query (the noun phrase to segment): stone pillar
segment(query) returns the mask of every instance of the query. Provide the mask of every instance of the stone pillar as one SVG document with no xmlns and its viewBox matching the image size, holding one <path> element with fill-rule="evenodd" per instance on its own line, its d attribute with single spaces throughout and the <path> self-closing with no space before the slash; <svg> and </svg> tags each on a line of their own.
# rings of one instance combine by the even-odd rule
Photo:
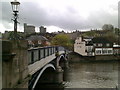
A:
<svg viewBox="0 0 120 90">
<path fill-rule="evenodd" d="M 64 66 L 65 64 L 65 69 L 69 69 L 69 62 L 68 61 L 69 57 L 67 51 L 65 51 L 65 62 Z"/>
<path fill-rule="evenodd" d="M 64 64 L 64 68 L 63 79 L 65 81 L 69 81 L 68 73 L 69 71 L 69 65 L 68 60 L 65 60 Z"/>
<path fill-rule="evenodd" d="M 27 47 L 27 41 L 25 40 L 19 40 L 15 41 L 11 41 L 13 45 L 12 52 L 16 53 L 16 55 L 14 59 L 12 64 L 14 65 L 12 69 L 14 70 L 12 75 L 13 81 L 13 83 L 17 83 L 16 84 L 17 85 L 14 84 L 13 87 L 18 88 L 28 88 L 28 77 L 29 79 L 28 74 L 28 57 L 27 52 L 28 54 Z M 17 78 L 15 80 L 14 77 L 15 73 Z M 17 82 L 16 81 L 17 79 Z"/>
<path fill-rule="evenodd" d="M 118 61 L 118 85 L 116 85 L 116 90 L 120 90 L 120 75 L 119 77 L 120 73 L 120 65 Z"/>
<path fill-rule="evenodd" d="M 61 67 L 59 66 L 57 67 L 56 67 L 55 80 L 54 82 L 57 83 L 62 83 L 63 81 L 63 71 Z"/>
<path fill-rule="evenodd" d="M 70 79 L 69 75 L 70 69 L 65 69 L 63 75 L 63 81 L 70 81 Z"/>
<path fill-rule="evenodd" d="M 69 69 L 69 64 L 68 60 L 66 60 L 64 66 L 65 64 L 64 69 Z"/>
<path fill-rule="evenodd" d="M 2 77 L 3 75 L 2 79 L 3 83 L 2 88 L 26 88 L 28 87 L 27 83 L 28 85 L 28 77 L 27 79 L 28 73 L 28 67 L 27 52 L 27 46 L 26 48 L 27 44 L 26 41 L 22 41 L 18 40 L 19 41 L 12 40 L 14 41 L 2 41 Z"/>
<path fill-rule="evenodd" d="M 12 77 L 11 79 L 12 73 L 12 67 L 13 57 L 16 55 L 12 53 L 12 43 L 9 41 L 0 41 L 2 44 L 2 88 L 11 88 L 12 86 Z"/>
</svg>

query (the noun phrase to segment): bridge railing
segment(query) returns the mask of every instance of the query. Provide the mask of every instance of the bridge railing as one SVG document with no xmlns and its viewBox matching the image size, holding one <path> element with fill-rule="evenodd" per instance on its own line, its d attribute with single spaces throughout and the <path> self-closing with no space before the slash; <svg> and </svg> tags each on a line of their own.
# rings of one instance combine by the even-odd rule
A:
<svg viewBox="0 0 120 90">
<path fill-rule="evenodd" d="M 57 46 L 48 46 L 46 47 L 40 47 L 29 49 L 28 50 L 28 57 L 29 63 L 27 64 L 33 64 L 35 62 L 47 57 L 53 54 L 55 54 L 55 52 L 59 51 L 57 52 L 62 51 L 66 50 L 63 48 L 65 47 Z"/>
</svg>

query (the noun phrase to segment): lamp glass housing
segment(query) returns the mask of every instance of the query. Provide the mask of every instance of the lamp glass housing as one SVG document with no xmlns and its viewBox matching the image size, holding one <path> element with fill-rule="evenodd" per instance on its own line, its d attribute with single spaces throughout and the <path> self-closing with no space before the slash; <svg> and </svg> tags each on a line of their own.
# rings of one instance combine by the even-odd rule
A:
<svg viewBox="0 0 120 90">
<path fill-rule="evenodd" d="M 19 10 L 18 11 L 20 3 L 21 2 L 19 2 L 15 0 L 16 1 L 11 2 L 13 12 L 18 12 Z"/>
</svg>

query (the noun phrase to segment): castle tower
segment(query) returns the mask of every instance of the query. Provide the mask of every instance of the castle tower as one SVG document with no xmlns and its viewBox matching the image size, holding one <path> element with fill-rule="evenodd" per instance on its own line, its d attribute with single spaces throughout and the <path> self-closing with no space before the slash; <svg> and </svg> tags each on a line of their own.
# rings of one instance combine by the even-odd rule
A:
<svg viewBox="0 0 120 90">
<path fill-rule="evenodd" d="M 40 28 L 39 26 L 40 32 L 41 33 L 46 33 L 46 28 L 43 27 L 45 26 L 41 26 Z"/>
<path fill-rule="evenodd" d="M 28 34 L 35 33 L 35 26 L 29 25 L 26 24 L 28 23 L 24 23 L 24 33 Z"/>
</svg>

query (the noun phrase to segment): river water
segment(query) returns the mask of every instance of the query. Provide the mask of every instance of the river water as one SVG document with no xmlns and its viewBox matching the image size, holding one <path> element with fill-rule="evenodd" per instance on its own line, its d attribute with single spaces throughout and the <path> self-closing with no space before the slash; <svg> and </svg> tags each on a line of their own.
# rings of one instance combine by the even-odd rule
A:
<svg viewBox="0 0 120 90">
<path fill-rule="evenodd" d="M 102 89 L 100 88 L 105 88 L 101 90 L 116 90 L 116 85 L 118 85 L 118 67 L 120 63 L 113 61 L 115 62 L 111 61 L 103 62 L 98 61 L 100 62 L 84 62 L 70 63 L 69 66 L 70 68 L 69 69 L 64 71 L 64 81 L 62 85 L 61 84 L 59 85 L 54 84 L 52 85 L 42 85 L 42 87 L 47 88 L 51 88 L 53 89 L 49 89 L 47 90 L 52 90 L 54 89 L 52 88 L 57 88 L 53 90 L 57 90 L 90 90 L 88 89 L 93 90 L 94 87 L 94 90 L 100 90 Z M 114 88 L 112 89 L 107 89 L 109 88 Z M 58 89 L 61 88 L 63 89 Z"/>
<path fill-rule="evenodd" d="M 80 62 L 78 63 L 71 63 L 70 65 L 70 69 L 67 71 L 66 76 L 66 81 L 64 81 L 64 87 L 67 88 L 115 88 L 118 83 L 118 69 L 119 63 L 117 62 Z"/>
</svg>

